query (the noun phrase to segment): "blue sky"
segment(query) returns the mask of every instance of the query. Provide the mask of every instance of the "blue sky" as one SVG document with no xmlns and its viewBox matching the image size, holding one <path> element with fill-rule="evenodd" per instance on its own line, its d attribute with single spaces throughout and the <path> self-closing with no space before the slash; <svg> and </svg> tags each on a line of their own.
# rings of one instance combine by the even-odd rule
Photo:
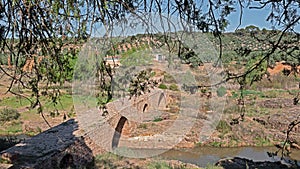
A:
<svg viewBox="0 0 300 169">
<path fill-rule="evenodd" d="M 238 28 L 243 28 L 249 25 L 254 25 L 260 28 L 260 29 L 264 28 L 268 29 L 272 29 L 272 26 L 270 22 L 266 21 L 267 18 L 270 12 L 271 11 L 267 8 L 263 9 L 254 9 L 244 8 L 243 12 L 242 23 L 240 27 Z M 238 9 L 237 11 L 230 14 L 228 18 L 230 23 L 228 27 L 226 28 L 226 32 L 231 32 L 235 31 L 235 30 L 239 24 L 239 20 L 240 10 Z M 300 32 L 300 26 L 297 26 L 296 28 L 297 32 Z M 282 27 L 277 27 L 277 29 L 282 29 Z"/>
<path fill-rule="evenodd" d="M 266 7 L 262 9 L 249 9 L 249 7 L 244 7 L 243 10 L 242 22 L 239 28 L 245 28 L 245 27 L 250 25 L 254 25 L 260 28 L 260 29 L 265 28 L 270 30 L 272 27 L 271 23 L 267 21 L 266 20 L 271 11 L 270 7 Z M 145 27 L 140 25 L 144 25 L 137 20 L 138 21 L 136 24 L 141 26 L 134 27 L 136 28 L 131 28 L 127 25 L 126 24 L 121 27 L 116 26 L 114 32 L 114 36 L 119 35 L 133 35 L 139 33 L 145 33 Z M 240 13 L 240 9 L 241 8 L 237 7 L 235 12 L 233 12 L 228 16 L 229 24 L 225 31 L 226 32 L 234 32 L 238 26 L 239 25 Z M 152 15 L 147 15 L 154 17 L 150 20 L 152 20 L 152 24 L 149 25 L 151 28 L 153 24 L 157 29 L 155 32 L 161 31 L 161 25 L 159 21 L 155 21 L 153 18 L 159 18 L 156 14 L 153 13 Z M 103 36 L 105 32 L 104 28 L 99 25 L 97 25 L 95 31 L 97 32 L 94 32 L 94 36 Z M 176 19 L 178 19 L 179 18 L 171 18 L 171 19 L 174 25 L 178 25 Z M 294 29 L 298 32 L 300 32 L 300 26 L 298 26 Z M 278 27 L 275 28 L 280 30 L 284 28 L 280 27 L 276 26 Z M 164 24 L 165 27 L 169 26 L 166 24 Z M 180 30 L 179 26 L 176 30 Z"/>
</svg>

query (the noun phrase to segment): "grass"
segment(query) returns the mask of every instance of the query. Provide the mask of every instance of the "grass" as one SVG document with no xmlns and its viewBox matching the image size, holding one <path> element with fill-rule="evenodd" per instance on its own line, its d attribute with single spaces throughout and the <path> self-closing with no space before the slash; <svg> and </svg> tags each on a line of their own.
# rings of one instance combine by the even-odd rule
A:
<svg viewBox="0 0 300 169">
<path fill-rule="evenodd" d="M 43 98 L 43 102 L 45 102 L 44 106 L 44 110 L 49 111 L 57 109 L 58 110 L 71 110 L 71 109 L 73 106 L 73 99 L 71 95 L 65 94 L 66 95 L 61 95 L 58 99 L 56 104 L 50 101 L 50 103 L 48 98 Z"/>
<path fill-rule="evenodd" d="M 20 114 L 17 110 L 8 108 L 3 108 L 5 109 L 0 110 L 0 123 L 3 122 L 1 123 L 13 120 L 17 120 L 20 116 Z"/>
<path fill-rule="evenodd" d="M 258 146 L 269 146 L 273 145 L 270 140 L 270 139 L 266 137 L 262 137 L 259 136 L 255 137 L 255 145 Z"/>
<path fill-rule="evenodd" d="M 117 164 L 113 164 L 123 159 L 119 156 L 112 153 L 104 153 L 106 154 L 96 155 L 94 161 L 95 159 L 95 167 L 98 168 L 117 168 L 118 166 Z"/>
<path fill-rule="evenodd" d="M 54 104 L 49 97 L 45 96 L 41 96 L 40 99 L 44 108 L 44 110 L 52 110 L 55 108 L 59 110 L 66 110 L 71 109 L 71 108 L 73 105 L 73 100 L 72 96 L 68 94 L 64 94 L 59 97 L 57 101 L 57 104 Z M 11 108 L 16 109 L 23 107 L 30 107 L 30 103 L 31 103 L 28 99 L 24 98 L 21 98 L 17 96 L 11 96 L 13 97 L 5 98 L 0 102 L 0 106 L 3 106 Z"/>
<path fill-rule="evenodd" d="M 177 83 L 174 77 L 171 75 L 167 73 L 164 74 L 163 82 L 169 84 L 173 83 L 176 84 Z"/>
<path fill-rule="evenodd" d="M 151 169 L 171 169 L 173 168 L 166 163 L 167 162 L 162 161 L 158 162 L 159 161 L 153 162 L 147 165 L 149 166 L 146 168 Z"/>
<path fill-rule="evenodd" d="M 21 107 L 28 106 L 30 106 L 30 101 L 28 99 L 21 97 L 15 96 L 11 96 L 13 97 L 4 98 L 2 101 L 1 99 L 0 106 L 4 106 L 12 108 L 17 109 Z"/>
<path fill-rule="evenodd" d="M 148 128 L 147 125 L 148 124 L 143 124 L 145 123 L 141 124 L 137 127 L 139 128 L 146 129 Z"/>
<path fill-rule="evenodd" d="M 171 84 L 169 87 L 170 90 L 175 91 L 179 91 L 179 89 L 177 85 L 175 84 Z"/>
<path fill-rule="evenodd" d="M 222 86 L 218 88 L 216 92 L 217 92 L 217 96 L 219 97 L 223 97 L 227 92 L 226 88 L 223 86 Z"/>
<path fill-rule="evenodd" d="M 214 141 L 212 142 L 208 145 L 215 147 L 221 147 L 223 143 L 221 142 Z"/>
<path fill-rule="evenodd" d="M 212 164 L 207 164 L 205 168 L 206 169 L 223 169 L 223 167 L 219 167 Z"/>
<path fill-rule="evenodd" d="M 129 50 L 125 53 L 123 53 L 121 58 L 120 61 L 121 65 L 126 66 L 138 66 L 147 65 L 152 63 L 153 56 L 152 55 L 149 51 L 136 50 L 130 49 L 132 50 Z"/>
<path fill-rule="evenodd" d="M 0 135 L 12 135 L 22 133 L 22 123 L 19 121 L 13 121 L 11 122 L 9 123 L 11 124 L 6 124 L 4 127 L 0 129 Z"/>
<path fill-rule="evenodd" d="M 299 80 L 298 81 L 297 77 L 292 76 L 288 76 L 288 77 L 281 74 L 276 74 L 278 75 L 274 75 L 271 77 L 271 81 L 264 79 L 258 82 L 254 83 L 251 87 L 251 89 L 258 89 L 260 90 L 268 88 L 277 89 L 292 88 L 297 86 L 294 85 L 297 85 Z"/>
<path fill-rule="evenodd" d="M 264 93 L 260 91 L 252 90 L 243 90 L 242 92 L 243 92 L 242 94 L 245 96 L 257 96 L 262 98 L 263 96 L 264 98 Z M 230 97 L 234 98 L 238 98 L 241 94 L 242 93 L 239 91 L 233 91 L 232 94 L 232 96 Z"/>
<path fill-rule="evenodd" d="M 0 102 L 0 106 L 5 106 L 6 108 L 1 111 L 0 114 L 1 119 L 0 120 L 1 122 L 3 118 L 5 122 L 5 126 L 1 124 L 0 131 L 0 135 L 14 134 L 18 134 L 22 133 L 22 121 L 36 121 L 36 119 L 41 119 L 40 115 L 36 109 L 28 109 L 30 106 L 30 102 L 24 98 L 20 98 L 16 96 L 12 96 L 4 99 Z M 75 117 L 73 99 L 71 95 L 67 94 L 62 94 L 58 99 L 57 104 L 54 104 L 49 97 L 45 96 L 41 96 L 40 100 L 41 100 L 43 108 L 43 113 L 46 115 L 50 115 L 54 113 L 54 112 L 58 114 L 62 112 L 66 113 L 70 117 Z M 24 133 L 32 136 L 37 134 L 42 131 L 38 127 L 36 131 L 28 131 Z M 5 110 L 9 110 L 10 113 L 1 113 Z M 17 110 L 21 113 L 16 114 Z"/>
<path fill-rule="evenodd" d="M 159 122 L 163 120 L 161 117 L 155 117 L 153 121 L 154 122 Z"/>
<path fill-rule="evenodd" d="M 267 90 L 269 91 L 265 91 L 263 97 L 266 98 L 278 98 L 284 96 L 282 95 L 288 92 L 284 90 Z"/>
<path fill-rule="evenodd" d="M 112 153 L 106 153 L 104 154 L 96 155 L 95 157 L 95 161 L 104 160 L 121 160 L 122 158 L 122 157 Z"/>
<path fill-rule="evenodd" d="M 216 127 L 217 131 L 218 131 L 223 134 L 229 133 L 232 129 L 230 125 L 224 120 L 220 120 L 217 126 Z"/>
<path fill-rule="evenodd" d="M 250 117 L 253 117 L 258 116 L 263 114 L 261 113 L 260 112 L 257 108 L 251 107 L 249 108 L 247 108 L 245 114 Z"/>
<path fill-rule="evenodd" d="M 0 155 L 0 164 L 10 164 L 10 161 L 3 159 Z"/>
<path fill-rule="evenodd" d="M 225 114 L 233 114 L 237 112 L 239 112 L 239 106 L 235 104 L 233 104 L 229 106 L 224 109 L 223 112 Z"/>
</svg>

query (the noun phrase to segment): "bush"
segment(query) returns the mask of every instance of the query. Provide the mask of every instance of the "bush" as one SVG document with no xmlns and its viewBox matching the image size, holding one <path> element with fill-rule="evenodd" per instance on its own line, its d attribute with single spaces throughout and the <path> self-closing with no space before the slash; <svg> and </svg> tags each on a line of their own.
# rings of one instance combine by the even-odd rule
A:
<svg viewBox="0 0 300 169">
<path fill-rule="evenodd" d="M 157 162 L 153 162 L 149 164 L 147 168 L 152 169 L 170 169 L 174 167 L 170 167 L 166 162 L 162 161 L 155 161 Z"/>
<path fill-rule="evenodd" d="M 167 89 L 167 86 L 166 85 L 162 83 L 162 84 L 159 85 L 158 88 L 163 89 Z"/>
<path fill-rule="evenodd" d="M 222 120 L 221 119 L 216 127 L 217 131 L 218 131 L 225 134 L 231 131 L 232 129 L 230 125 L 228 125 L 228 123 L 226 121 Z"/>
<path fill-rule="evenodd" d="M 154 122 L 159 122 L 163 120 L 161 117 L 155 117 L 153 121 Z"/>
<path fill-rule="evenodd" d="M 14 109 L 5 108 L 1 110 L 0 113 L 0 122 L 5 122 L 13 120 L 17 120 L 19 118 L 20 114 L 19 112 L 18 114 L 18 111 Z"/>
<path fill-rule="evenodd" d="M 175 91 L 179 91 L 178 86 L 175 84 L 171 84 L 169 87 L 170 90 Z"/>
<path fill-rule="evenodd" d="M 168 74 L 164 74 L 164 77 L 163 82 L 166 83 L 176 83 L 176 81 L 172 75 Z"/>
<path fill-rule="evenodd" d="M 223 97 L 226 93 L 227 91 L 225 87 L 223 86 L 222 86 L 218 88 L 217 91 L 217 96 L 219 97 Z"/>
</svg>

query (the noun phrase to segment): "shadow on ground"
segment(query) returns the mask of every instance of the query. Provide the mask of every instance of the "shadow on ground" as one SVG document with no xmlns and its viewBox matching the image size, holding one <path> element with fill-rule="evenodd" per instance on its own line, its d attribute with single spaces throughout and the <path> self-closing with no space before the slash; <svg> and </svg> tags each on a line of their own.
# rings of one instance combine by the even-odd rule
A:
<svg viewBox="0 0 300 169">
<path fill-rule="evenodd" d="M 82 137 L 78 137 L 74 135 L 74 131 L 78 130 L 78 124 L 73 118 L 63 123 L 37 135 L 29 139 L 27 139 L 16 145 L 12 147 L 1 152 L 1 157 L 5 162 L 10 164 L 10 168 L 33 168 L 37 169 L 56 168 L 93 168 L 94 164 L 94 158 L 91 149 L 87 146 Z"/>
</svg>

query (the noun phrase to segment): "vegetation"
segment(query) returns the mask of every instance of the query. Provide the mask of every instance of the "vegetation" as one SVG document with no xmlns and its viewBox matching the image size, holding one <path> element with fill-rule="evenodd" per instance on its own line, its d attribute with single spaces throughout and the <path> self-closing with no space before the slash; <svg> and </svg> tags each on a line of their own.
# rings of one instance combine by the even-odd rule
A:
<svg viewBox="0 0 300 169">
<path fill-rule="evenodd" d="M 167 89 L 168 87 L 166 85 L 162 83 L 162 84 L 159 85 L 158 88 L 163 89 Z"/>
<path fill-rule="evenodd" d="M 220 120 L 217 126 L 216 127 L 217 130 L 222 133 L 225 134 L 231 131 L 232 130 L 230 125 L 225 121 L 224 120 Z"/>
<path fill-rule="evenodd" d="M 163 120 L 160 116 L 156 117 L 155 117 L 153 121 L 154 122 L 159 122 Z"/>
<path fill-rule="evenodd" d="M 5 108 L 1 110 L 0 111 L 0 123 L 7 122 L 12 120 L 16 120 L 20 117 L 20 113 L 17 110 L 13 109 Z"/>
<path fill-rule="evenodd" d="M 177 85 L 175 84 L 171 84 L 169 87 L 170 90 L 175 91 L 179 91 L 179 89 Z"/>
<path fill-rule="evenodd" d="M 217 93 L 218 97 L 223 97 L 226 93 L 227 91 L 225 87 L 223 86 L 222 86 L 217 89 Z"/>
<path fill-rule="evenodd" d="M 148 166 L 148 169 L 169 169 L 173 168 L 166 163 L 166 162 L 152 162 L 154 163 L 150 163 Z"/>
</svg>

